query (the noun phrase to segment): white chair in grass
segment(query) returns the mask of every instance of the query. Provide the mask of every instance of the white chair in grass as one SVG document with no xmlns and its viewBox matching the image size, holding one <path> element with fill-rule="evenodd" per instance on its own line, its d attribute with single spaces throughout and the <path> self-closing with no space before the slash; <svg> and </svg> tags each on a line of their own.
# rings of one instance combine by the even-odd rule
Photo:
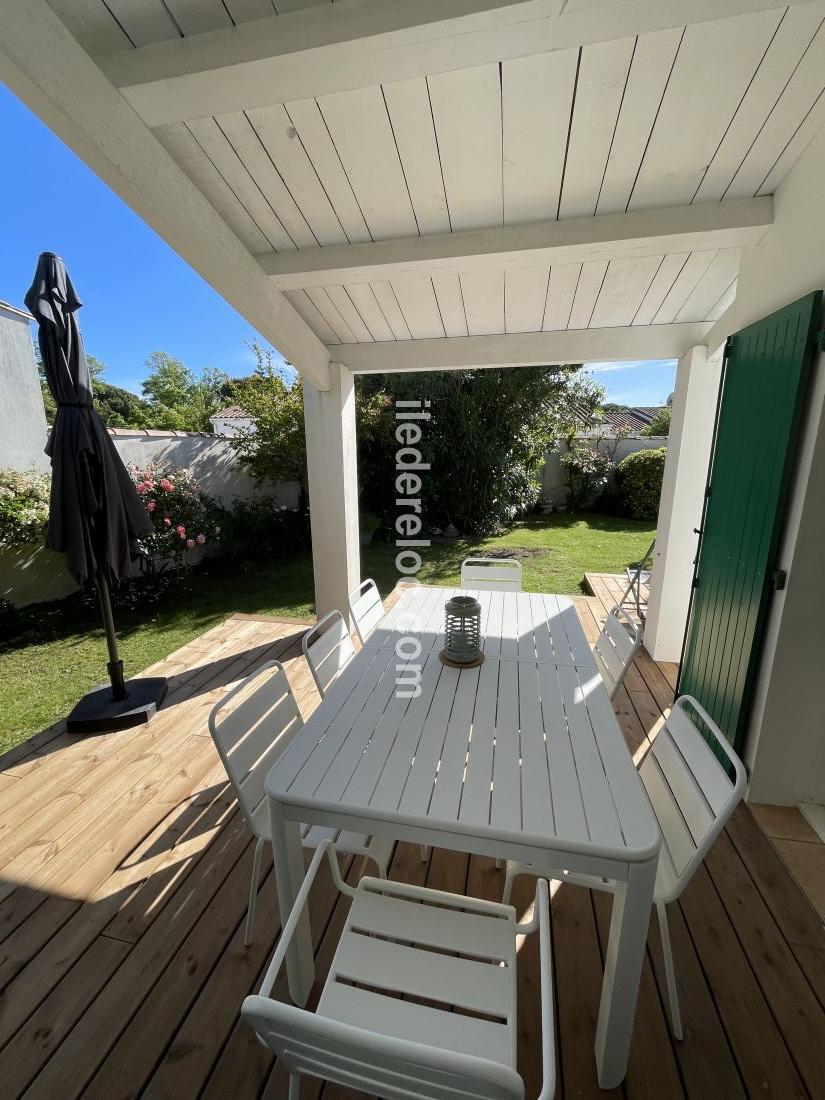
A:
<svg viewBox="0 0 825 1100">
<path fill-rule="evenodd" d="M 612 608 L 598 637 L 594 647 L 596 663 L 611 700 L 614 698 L 622 682 L 642 643 L 642 630 L 618 604 Z"/>
<path fill-rule="evenodd" d="M 516 559 L 489 559 L 478 557 L 470 557 L 463 561 L 461 567 L 461 587 L 480 590 L 514 592 L 522 592 L 522 572 L 521 563 Z"/>
<path fill-rule="evenodd" d="M 658 822 L 662 838 L 654 894 L 662 944 L 673 1034 L 678 1040 L 683 1037 L 666 905 L 677 900 L 729 819 L 744 793 L 746 778 L 744 766 L 713 719 L 694 697 L 683 695 L 675 703 L 667 720 L 640 762 L 638 770 Z M 616 882 L 586 875 L 508 862 L 503 901 L 508 902 L 514 878 L 523 872 L 558 879 L 565 883 L 611 892 L 616 890 Z M 697 719 L 708 738 L 695 724 Z"/>
<path fill-rule="evenodd" d="M 264 785 L 268 771 L 303 725 L 301 713 L 282 664 L 277 661 L 270 661 L 233 688 L 212 708 L 208 720 L 209 730 L 221 759 L 247 825 L 256 840 L 244 943 L 251 943 L 263 847 L 270 837 L 268 808 Z M 368 857 L 375 862 L 380 876 L 385 878 L 394 843 L 391 839 L 336 833 L 340 850 Z M 315 848 L 331 831 L 320 827 L 302 826 L 303 847 Z"/>
<path fill-rule="evenodd" d="M 348 597 L 349 610 L 355 623 L 360 641 L 364 645 L 378 623 L 384 615 L 384 606 L 374 579 L 368 579 L 363 581 Z"/>
<path fill-rule="evenodd" d="M 339 610 L 333 610 L 324 616 L 303 636 L 302 643 L 303 653 L 322 699 L 332 683 L 349 662 L 355 654 L 355 649 L 345 618 Z"/>
<path fill-rule="evenodd" d="M 301 1074 L 392 1100 L 524 1100 L 524 1084 L 516 1069 L 517 1038 L 516 979 L 517 936 L 539 931 L 543 1080 L 539 1100 L 551 1100 L 556 1086 L 548 889 L 545 881 L 539 881 L 532 920 L 519 925 L 514 907 L 400 883 L 363 877 L 355 890 L 342 881 L 331 843 L 317 849 L 258 994 L 245 998 L 240 1014 L 289 1073 L 289 1100 L 299 1099 Z M 338 890 L 353 902 L 315 1013 L 270 996 L 325 850 Z"/>
</svg>

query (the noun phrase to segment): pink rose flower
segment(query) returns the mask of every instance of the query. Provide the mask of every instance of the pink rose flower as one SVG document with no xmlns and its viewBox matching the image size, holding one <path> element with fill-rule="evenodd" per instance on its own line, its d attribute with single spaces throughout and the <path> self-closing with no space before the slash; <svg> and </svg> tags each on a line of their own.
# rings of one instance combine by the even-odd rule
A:
<svg viewBox="0 0 825 1100">
<path fill-rule="evenodd" d="M 198 545 L 203 545 L 206 541 L 205 535 L 201 533 L 196 536 L 196 541 Z"/>
<path fill-rule="evenodd" d="M 153 500 L 149 500 L 147 503 L 147 509 L 151 514 L 156 508 L 156 502 Z"/>
<path fill-rule="evenodd" d="M 188 549 L 192 549 L 194 548 L 196 544 L 194 539 L 190 538 L 189 537 L 186 541 L 186 545 Z"/>
<path fill-rule="evenodd" d="M 169 492 L 173 491 L 174 487 L 172 482 L 167 478 L 163 478 L 160 482 L 161 487 L 164 491 Z"/>
<path fill-rule="evenodd" d="M 138 494 L 143 495 L 147 490 L 147 486 L 143 483 L 138 483 L 136 486 L 136 490 Z"/>
<path fill-rule="evenodd" d="M 179 525 L 176 527 L 176 531 L 181 538 L 186 538 L 186 530 L 184 525 Z"/>
<path fill-rule="evenodd" d="M 171 526 L 172 521 L 170 517 L 165 515 L 164 520 L 164 524 L 167 526 Z"/>
</svg>

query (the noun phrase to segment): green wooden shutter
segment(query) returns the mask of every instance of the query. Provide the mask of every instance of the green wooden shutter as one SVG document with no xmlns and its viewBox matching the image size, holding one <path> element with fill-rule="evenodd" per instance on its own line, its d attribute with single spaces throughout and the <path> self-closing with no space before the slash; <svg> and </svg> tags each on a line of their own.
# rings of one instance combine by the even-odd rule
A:
<svg viewBox="0 0 825 1100">
<path fill-rule="evenodd" d="M 822 291 L 815 292 L 733 335 L 728 345 L 694 589 L 677 692 L 694 695 L 715 719 L 738 752 L 742 748 L 770 593 L 782 580 L 774 574 L 779 540 L 814 347 L 814 337 L 822 306 Z"/>
</svg>

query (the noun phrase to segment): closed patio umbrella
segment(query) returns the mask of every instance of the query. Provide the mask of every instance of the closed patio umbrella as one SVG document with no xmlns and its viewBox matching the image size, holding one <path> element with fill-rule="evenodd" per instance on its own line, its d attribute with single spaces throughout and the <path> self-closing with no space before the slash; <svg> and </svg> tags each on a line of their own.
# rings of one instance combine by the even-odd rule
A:
<svg viewBox="0 0 825 1100">
<path fill-rule="evenodd" d="M 47 547 L 64 555 L 69 573 L 81 587 L 94 580 L 98 591 L 109 656 L 109 682 L 87 694 L 68 716 L 67 727 L 71 732 L 97 732 L 128 727 L 150 720 L 166 691 L 164 678 L 140 678 L 124 683 L 123 666 L 118 653 L 110 596 L 110 584 L 130 575 L 140 539 L 152 533 L 151 522 L 106 429 L 92 403 L 92 386 L 76 312 L 82 306 L 61 257 L 45 252 L 39 258 L 34 280 L 24 299 L 37 324 L 39 343 L 47 383 L 57 405 L 56 414 L 46 451 L 51 460 L 52 480 Z"/>
</svg>

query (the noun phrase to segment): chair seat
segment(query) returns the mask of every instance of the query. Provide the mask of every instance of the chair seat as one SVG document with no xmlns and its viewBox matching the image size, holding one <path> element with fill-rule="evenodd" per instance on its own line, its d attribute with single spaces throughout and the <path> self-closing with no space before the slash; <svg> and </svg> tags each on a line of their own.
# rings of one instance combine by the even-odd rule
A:
<svg viewBox="0 0 825 1100">
<path fill-rule="evenodd" d="M 473 912 L 432 904 L 425 892 L 373 879 L 362 879 L 353 903 L 318 1006 L 318 1014 L 390 1037 L 490 1060 L 515 1070 L 516 1048 L 516 999 L 515 910 L 510 906 L 472 901 Z"/>
<path fill-rule="evenodd" d="M 331 839 L 339 852 L 356 855 L 365 855 L 375 860 L 379 866 L 387 866 L 395 841 L 389 837 L 376 837 L 349 831 L 338 830 L 332 827 L 301 825 L 303 847 L 310 849 L 316 849 L 323 839 Z M 267 801 L 265 797 L 253 810 L 252 821 L 255 835 L 269 839 L 271 835 L 269 821 Z"/>
</svg>

